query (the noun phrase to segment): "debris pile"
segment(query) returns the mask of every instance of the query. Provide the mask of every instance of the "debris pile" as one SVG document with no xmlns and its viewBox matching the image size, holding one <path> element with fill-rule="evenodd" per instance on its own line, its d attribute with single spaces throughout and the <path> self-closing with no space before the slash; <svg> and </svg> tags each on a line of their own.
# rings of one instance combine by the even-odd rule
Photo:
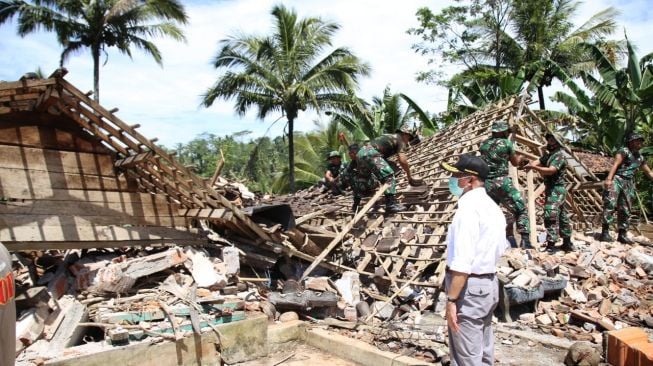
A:
<svg viewBox="0 0 653 366">
<path fill-rule="evenodd" d="M 16 305 L 18 312 L 16 340 L 17 364 L 32 364 L 61 356 L 65 349 L 86 343 L 103 342 L 118 346 L 149 339 L 179 340 L 192 333 L 199 334 L 203 331 L 216 331 L 216 325 L 245 319 L 245 310 L 257 309 L 259 297 L 257 289 L 246 284 L 262 281 L 254 278 L 239 278 L 240 266 L 238 249 L 230 246 L 201 248 L 175 246 L 168 248 L 81 251 L 71 250 L 65 252 L 53 251 L 34 253 L 31 259 L 19 253 L 14 265 L 17 291 Z M 245 299 L 253 304 L 246 305 Z"/>
</svg>

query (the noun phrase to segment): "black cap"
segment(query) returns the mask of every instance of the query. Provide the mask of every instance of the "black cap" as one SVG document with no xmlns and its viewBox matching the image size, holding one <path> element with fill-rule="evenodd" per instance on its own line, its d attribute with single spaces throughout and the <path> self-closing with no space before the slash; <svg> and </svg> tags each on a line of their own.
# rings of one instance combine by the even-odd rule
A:
<svg viewBox="0 0 653 366">
<path fill-rule="evenodd" d="M 467 173 L 478 176 L 483 179 L 486 179 L 489 171 L 487 164 L 479 157 L 472 155 L 468 154 L 464 154 L 459 157 L 459 161 L 453 165 L 451 165 L 445 162 L 441 163 L 442 168 L 448 171 L 458 173 Z"/>
<path fill-rule="evenodd" d="M 558 145 L 562 145 L 561 140 L 558 136 L 552 133 L 549 132 L 545 134 L 545 138 L 547 139 L 552 138 Z"/>
</svg>

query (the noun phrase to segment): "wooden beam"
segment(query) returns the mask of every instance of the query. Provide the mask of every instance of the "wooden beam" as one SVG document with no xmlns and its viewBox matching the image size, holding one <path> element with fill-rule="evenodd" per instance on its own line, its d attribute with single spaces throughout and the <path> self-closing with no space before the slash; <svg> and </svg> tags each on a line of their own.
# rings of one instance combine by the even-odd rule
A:
<svg viewBox="0 0 653 366">
<path fill-rule="evenodd" d="M 539 243 L 537 242 L 536 229 L 536 210 L 535 203 L 536 195 L 534 187 L 534 172 L 530 169 L 527 173 L 527 205 L 529 222 L 530 240 L 531 244 L 535 249 L 539 248 Z"/>
<path fill-rule="evenodd" d="M 153 153 L 150 151 L 146 151 L 148 152 L 140 153 L 135 155 L 131 155 L 123 159 L 116 160 L 114 164 L 114 168 L 120 168 L 124 169 L 127 168 L 131 168 L 135 166 L 146 162 L 153 157 Z"/>
<path fill-rule="evenodd" d="M 390 185 L 386 183 L 381 186 L 360 211 L 356 214 L 352 220 L 347 223 L 340 232 L 323 251 L 304 272 L 300 280 L 301 283 L 315 268 L 340 242 L 344 237 L 353 227 L 378 200 L 384 192 Z"/>
</svg>

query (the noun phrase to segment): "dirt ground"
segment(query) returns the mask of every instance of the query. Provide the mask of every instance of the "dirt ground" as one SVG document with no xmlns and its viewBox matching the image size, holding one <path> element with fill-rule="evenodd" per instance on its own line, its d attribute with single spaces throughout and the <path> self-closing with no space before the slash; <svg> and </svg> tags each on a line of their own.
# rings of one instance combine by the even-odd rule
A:
<svg viewBox="0 0 653 366">
<path fill-rule="evenodd" d="M 548 347 L 523 340 L 520 340 L 519 344 L 504 344 L 498 337 L 495 346 L 495 365 L 518 366 L 526 365 L 533 366 L 547 366 L 564 365 L 563 361 L 567 351 L 552 347 Z"/>
</svg>

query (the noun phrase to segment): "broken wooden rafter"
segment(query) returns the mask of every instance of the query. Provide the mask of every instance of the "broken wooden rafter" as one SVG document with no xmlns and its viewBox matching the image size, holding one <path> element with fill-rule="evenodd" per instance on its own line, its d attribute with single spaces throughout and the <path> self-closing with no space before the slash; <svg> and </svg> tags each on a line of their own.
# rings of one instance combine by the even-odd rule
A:
<svg viewBox="0 0 653 366">
<path fill-rule="evenodd" d="M 386 189 L 390 187 L 390 183 L 384 183 L 362 208 L 354 217 L 352 220 L 347 223 L 336 237 L 332 241 L 304 272 L 300 280 L 301 281 L 305 279 L 315 268 L 340 242 L 344 237 L 362 217 L 364 217 L 366 212 L 377 202 Z"/>
</svg>

